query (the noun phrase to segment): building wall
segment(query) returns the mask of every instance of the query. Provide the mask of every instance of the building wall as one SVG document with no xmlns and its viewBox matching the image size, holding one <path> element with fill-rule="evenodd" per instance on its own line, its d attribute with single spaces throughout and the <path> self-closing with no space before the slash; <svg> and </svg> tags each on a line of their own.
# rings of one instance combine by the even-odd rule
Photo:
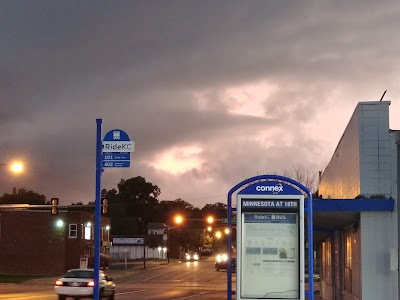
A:
<svg viewBox="0 0 400 300">
<path fill-rule="evenodd" d="M 17 210 L 11 211 L 2 211 L 0 215 L 1 230 L 0 241 L 0 273 L 23 274 L 51 274 L 58 275 L 64 273 L 66 270 L 79 267 L 79 260 L 86 246 L 94 247 L 94 236 L 89 240 L 82 239 L 81 228 L 81 224 L 85 224 L 89 221 L 94 225 L 94 217 L 92 214 L 83 212 L 60 212 L 55 216 L 51 215 L 49 211 Z M 69 239 L 69 224 L 78 224 L 78 234 L 76 239 Z M 102 218 L 102 227 L 110 224 L 110 218 Z M 56 221 L 60 219 L 64 221 L 64 226 L 60 227 L 55 226 Z"/>
<path fill-rule="evenodd" d="M 395 132 L 391 132 L 391 137 L 393 142 L 392 153 L 392 163 L 396 166 L 392 168 L 392 187 L 397 185 L 397 189 L 392 189 L 393 198 L 397 200 L 400 193 L 400 184 L 396 184 L 399 182 L 400 166 L 400 132 L 399 131 Z M 398 201 L 395 201 L 395 210 L 398 214 L 394 214 L 397 230 L 397 235 L 395 232 L 393 238 L 394 244 L 395 242 L 393 251 L 399 253 L 399 249 L 400 233 L 398 229 L 399 227 L 399 222 L 400 206 Z M 394 292 L 400 295 L 400 287 L 399 264 L 400 259 L 398 255 L 394 268 L 396 269 L 394 276 L 397 276 L 397 284 L 393 285 L 397 288 Z"/>
<path fill-rule="evenodd" d="M 2 233 L 0 243 L 0 273 L 23 274 L 59 274 L 63 272 L 65 267 L 64 256 L 65 258 L 65 238 L 62 231 L 58 230 L 54 225 L 54 219 L 48 211 L 20 211 L 16 213 L 15 211 L 2 211 L 0 218 Z"/>
<path fill-rule="evenodd" d="M 392 177 L 397 178 L 397 155 L 393 150 L 395 146 L 393 136 L 389 129 L 389 102 L 374 102 L 363 104 L 361 112 L 361 129 L 360 133 L 361 141 L 360 153 L 361 183 L 361 194 L 370 197 L 397 197 L 397 179 L 394 182 Z M 361 229 L 361 269 L 362 299 L 397 299 L 397 287 L 395 292 L 393 287 L 397 286 L 397 272 L 390 271 L 390 253 L 393 248 L 397 249 L 398 232 L 397 221 L 397 212 L 390 213 L 374 212 L 363 212 L 360 217 Z"/>
<path fill-rule="evenodd" d="M 359 104 L 360 124 L 360 140 L 361 144 L 360 151 L 360 186 L 362 195 L 370 196 L 379 194 L 386 195 L 391 195 L 392 191 L 391 184 L 391 164 L 392 160 L 391 145 L 391 141 L 389 127 L 389 106 L 390 102 L 370 102 Z"/>
<path fill-rule="evenodd" d="M 387 234 L 388 230 L 390 233 L 391 219 L 391 213 L 385 213 L 363 212 L 361 220 L 361 261 L 362 279 L 362 300 L 383 299 L 398 299 L 394 292 L 394 285 L 393 274 L 390 268 L 390 253 L 391 239 L 390 234 Z"/>
<path fill-rule="evenodd" d="M 360 167 L 359 163 L 360 159 L 359 134 L 360 124 L 360 108 L 357 107 L 343 134 L 333 155 L 328 165 L 324 171 L 318 189 L 319 195 L 325 198 L 339 199 L 342 198 L 353 198 L 359 195 L 360 191 Z"/>
<path fill-rule="evenodd" d="M 398 151 L 395 142 L 395 135 L 389 131 L 389 101 L 373 101 L 371 102 L 359 102 L 332 158 L 322 176 L 319 188 L 319 194 L 324 198 L 352 199 L 358 196 L 372 197 L 376 198 L 382 196 L 397 198 L 398 181 L 397 176 L 398 172 L 397 155 Z M 360 265 L 352 271 L 359 272 L 359 279 L 353 277 L 353 287 L 361 290 L 361 295 L 355 289 L 353 292 L 343 291 L 343 299 L 353 299 L 372 300 L 381 299 L 398 299 L 398 271 L 391 271 L 388 267 L 388 259 L 391 251 L 398 251 L 398 238 L 397 211 L 392 213 L 372 212 L 360 214 Z M 328 297 L 324 299 L 333 299 Z"/>
<path fill-rule="evenodd" d="M 164 249 L 158 250 L 158 248 L 152 248 L 146 245 L 144 250 L 142 245 L 113 245 L 110 250 L 110 253 L 112 262 L 121 262 L 125 260 L 125 258 L 128 260 L 134 260 L 143 259 L 144 255 L 145 250 L 146 259 L 167 259 L 166 252 Z"/>
</svg>

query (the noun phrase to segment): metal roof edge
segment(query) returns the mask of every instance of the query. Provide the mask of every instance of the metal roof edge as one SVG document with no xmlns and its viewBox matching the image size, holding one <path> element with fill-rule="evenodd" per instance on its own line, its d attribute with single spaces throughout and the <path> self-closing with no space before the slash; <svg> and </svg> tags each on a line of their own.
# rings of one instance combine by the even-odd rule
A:
<svg viewBox="0 0 400 300">
<path fill-rule="evenodd" d="M 391 198 L 389 199 L 313 199 L 313 211 L 353 211 L 363 212 L 367 211 L 384 212 L 390 212 L 394 211 L 395 200 Z"/>
</svg>

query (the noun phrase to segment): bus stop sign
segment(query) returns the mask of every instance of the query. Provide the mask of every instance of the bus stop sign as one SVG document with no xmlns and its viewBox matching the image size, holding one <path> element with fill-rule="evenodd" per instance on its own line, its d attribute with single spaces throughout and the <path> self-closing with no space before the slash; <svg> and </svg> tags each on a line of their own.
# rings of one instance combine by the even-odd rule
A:
<svg viewBox="0 0 400 300">
<path fill-rule="evenodd" d="M 304 252 L 304 194 L 297 188 L 284 182 L 274 181 L 259 181 L 246 187 L 237 194 L 237 273 L 236 300 L 275 299 L 294 299 L 301 300 L 305 299 L 304 286 L 304 271 L 305 267 Z"/>
</svg>

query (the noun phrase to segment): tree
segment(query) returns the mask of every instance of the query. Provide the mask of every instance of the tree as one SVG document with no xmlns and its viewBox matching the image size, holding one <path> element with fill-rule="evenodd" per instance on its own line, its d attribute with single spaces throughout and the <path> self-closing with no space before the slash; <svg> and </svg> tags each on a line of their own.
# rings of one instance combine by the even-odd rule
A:
<svg viewBox="0 0 400 300">
<path fill-rule="evenodd" d="M 215 219 L 226 218 L 227 216 L 227 204 L 220 202 L 218 202 L 214 204 L 209 204 L 205 205 L 202 209 L 203 216 L 205 219 L 208 215 L 212 215 Z"/>
<path fill-rule="evenodd" d="M 309 172 L 309 171 L 299 167 L 294 167 L 292 171 L 287 170 L 285 169 L 282 173 L 281 175 L 292 179 L 295 180 L 300 183 L 306 187 L 313 193 L 317 190 L 317 183 L 318 185 L 316 174 L 313 174 Z M 275 172 L 273 173 L 276 175 L 280 175 L 279 173 Z"/>
<path fill-rule="evenodd" d="M 0 197 L 0 204 L 23 204 L 38 205 L 42 205 L 46 204 L 46 196 L 24 188 L 20 188 L 17 192 L 16 194 L 9 194 L 5 193 L 4 195 Z"/>
<path fill-rule="evenodd" d="M 158 186 L 146 181 L 144 177 L 138 176 L 138 177 L 127 179 L 121 179 L 118 185 L 118 190 L 114 189 L 102 191 L 102 197 L 108 199 L 109 209 L 109 215 L 112 223 L 111 230 L 111 235 L 129 235 L 143 233 L 149 221 L 151 221 L 153 212 L 158 203 L 157 197 L 159 196 L 161 192 Z"/>
</svg>

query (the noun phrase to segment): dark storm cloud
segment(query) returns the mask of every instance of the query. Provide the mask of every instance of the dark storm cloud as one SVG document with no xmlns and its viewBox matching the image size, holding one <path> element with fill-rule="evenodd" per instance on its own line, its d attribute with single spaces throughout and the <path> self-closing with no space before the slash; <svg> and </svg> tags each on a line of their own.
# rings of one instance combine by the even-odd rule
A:
<svg viewBox="0 0 400 300">
<path fill-rule="evenodd" d="M 302 126 L 310 123 L 313 115 L 318 115 L 332 103 L 332 97 L 343 92 L 347 96 L 337 99 L 338 103 L 380 94 L 384 86 L 400 93 L 394 78 L 398 77 L 398 67 L 394 64 L 400 45 L 398 34 L 400 5 L 395 2 L 360 1 L 351 3 L 339 1 L 262 1 L 106 1 L 0 1 L 0 84 L 1 102 L 0 119 L 1 149 L 5 162 L 18 155 L 29 161 L 30 171 L 17 181 L 1 174 L 1 191 L 9 191 L 11 184 L 24 184 L 29 188 L 37 189 L 49 197 L 59 194 L 69 202 L 82 200 L 93 196 L 95 118 L 104 118 L 104 132 L 114 128 L 121 128 L 129 132 L 137 144 L 134 168 L 130 170 L 108 170 L 103 181 L 110 186 L 122 177 L 142 175 L 170 187 L 172 179 L 153 170 L 146 163 L 158 153 L 177 145 L 201 144 L 204 148 L 202 169 L 189 170 L 192 178 L 214 178 L 213 186 L 227 186 L 241 176 L 278 168 L 282 160 L 299 150 L 291 143 L 268 146 L 259 141 L 242 141 L 242 136 L 257 134 L 262 130 L 295 132 L 302 137 L 292 143 L 306 147 L 307 133 Z M 277 89 L 265 98 L 263 106 L 266 118 L 229 114 L 229 104 L 221 98 L 226 87 L 266 80 Z M 196 95 L 199 91 L 204 96 L 207 106 L 200 110 Z M 245 163 L 248 159 L 261 162 L 255 167 Z M 311 165 L 314 159 L 303 153 Z M 310 137 L 310 144 L 318 140 Z"/>
</svg>

